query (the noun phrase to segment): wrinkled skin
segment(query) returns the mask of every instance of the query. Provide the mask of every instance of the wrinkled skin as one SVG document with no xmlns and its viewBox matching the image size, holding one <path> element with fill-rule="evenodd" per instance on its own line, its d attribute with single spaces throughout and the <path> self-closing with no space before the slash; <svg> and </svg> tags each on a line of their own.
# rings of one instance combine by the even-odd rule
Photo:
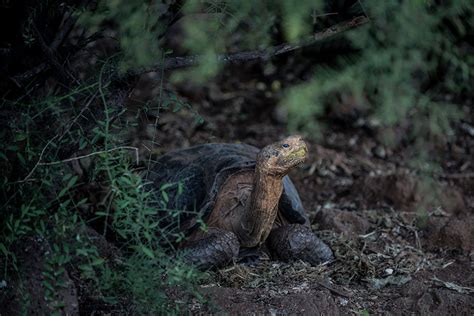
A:
<svg viewBox="0 0 474 316">
<path fill-rule="evenodd" d="M 283 178 L 294 168 L 307 159 L 307 148 L 300 136 L 292 136 L 263 148 L 257 155 L 255 170 L 251 172 L 238 172 L 228 178 L 217 195 L 217 200 L 207 221 L 209 228 L 207 232 L 197 230 L 190 236 L 189 241 L 182 245 L 186 260 L 201 269 L 207 269 L 224 266 L 238 259 L 239 250 L 250 248 L 258 249 L 262 246 L 270 251 L 273 256 L 285 261 L 302 260 L 314 265 L 331 260 L 333 255 L 329 247 L 317 238 L 306 223 L 302 224 L 295 224 L 278 209 L 284 186 Z"/>
</svg>

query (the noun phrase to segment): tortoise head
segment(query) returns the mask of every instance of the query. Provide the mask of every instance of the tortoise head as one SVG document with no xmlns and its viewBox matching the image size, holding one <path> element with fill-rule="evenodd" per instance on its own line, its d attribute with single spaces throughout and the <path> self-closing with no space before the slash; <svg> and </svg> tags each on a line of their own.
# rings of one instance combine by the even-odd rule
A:
<svg viewBox="0 0 474 316">
<path fill-rule="evenodd" d="M 257 157 L 257 168 L 260 168 L 260 171 L 269 174 L 281 176 L 285 176 L 291 170 L 298 165 L 304 162 L 307 158 L 308 152 L 306 144 L 301 136 L 290 136 L 278 142 L 268 145 L 261 150 Z"/>
</svg>

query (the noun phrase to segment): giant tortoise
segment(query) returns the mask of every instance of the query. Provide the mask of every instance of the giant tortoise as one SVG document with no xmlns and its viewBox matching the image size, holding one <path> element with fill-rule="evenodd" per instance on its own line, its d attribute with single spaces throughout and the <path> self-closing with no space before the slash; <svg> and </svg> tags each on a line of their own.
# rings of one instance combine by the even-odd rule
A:
<svg viewBox="0 0 474 316">
<path fill-rule="evenodd" d="M 331 260 L 333 256 L 331 249 L 316 236 L 309 227 L 309 222 L 296 188 L 287 175 L 290 171 L 306 160 L 308 153 L 306 143 L 298 136 L 291 136 L 265 147 L 261 150 L 249 145 L 241 144 L 205 144 L 166 153 L 151 163 L 145 176 L 150 184 L 156 188 L 172 183 L 180 183 L 167 193 L 168 209 L 182 211 L 180 227 L 189 237 L 178 246 L 185 251 L 185 259 L 190 263 L 202 269 L 224 266 L 239 257 L 239 253 L 249 249 L 265 248 L 272 256 L 285 261 L 302 260 L 314 265 Z M 207 229 L 200 229 L 199 221 L 206 223 Z"/>
</svg>

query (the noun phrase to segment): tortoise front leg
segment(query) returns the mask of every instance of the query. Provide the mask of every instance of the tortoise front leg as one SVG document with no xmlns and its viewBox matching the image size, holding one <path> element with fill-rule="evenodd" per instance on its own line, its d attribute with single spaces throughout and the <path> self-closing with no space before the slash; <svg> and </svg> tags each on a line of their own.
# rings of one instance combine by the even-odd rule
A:
<svg viewBox="0 0 474 316">
<path fill-rule="evenodd" d="M 203 238 L 192 242 L 183 248 L 181 252 L 184 252 L 184 258 L 185 262 L 196 267 L 201 270 L 207 270 L 212 268 L 221 267 L 231 262 L 237 258 L 240 246 L 237 236 L 233 232 L 211 227 Z"/>
<path fill-rule="evenodd" d="M 312 265 L 316 265 L 333 259 L 333 251 L 313 233 L 309 227 L 298 224 L 288 224 L 276 228 L 272 230 L 267 240 L 268 246 L 272 253 L 282 260 L 287 261 L 302 260 L 311 264 Z"/>
</svg>

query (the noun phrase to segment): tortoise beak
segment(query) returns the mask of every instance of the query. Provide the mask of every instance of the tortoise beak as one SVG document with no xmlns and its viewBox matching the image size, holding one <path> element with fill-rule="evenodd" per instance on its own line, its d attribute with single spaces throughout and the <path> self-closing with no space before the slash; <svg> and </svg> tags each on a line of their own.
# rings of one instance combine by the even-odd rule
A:
<svg viewBox="0 0 474 316">
<path fill-rule="evenodd" d="M 287 159 L 289 163 L 292 167 L 295 167 L 302 164 L 307 158 L 308 156 L 308 150 L 306 144 L 303 142 L 301 146 L 300 146 L 294 151 L 288 155 Z"/>
<path fill-rule="evenodd" d="M 300 146 L 294 151 L 291 153 L 290 153 L 288 157 L 291 159 L 306 159 L 308 154 L 308 150 L 306 144 L 302 141 Z"/>
</svg>

